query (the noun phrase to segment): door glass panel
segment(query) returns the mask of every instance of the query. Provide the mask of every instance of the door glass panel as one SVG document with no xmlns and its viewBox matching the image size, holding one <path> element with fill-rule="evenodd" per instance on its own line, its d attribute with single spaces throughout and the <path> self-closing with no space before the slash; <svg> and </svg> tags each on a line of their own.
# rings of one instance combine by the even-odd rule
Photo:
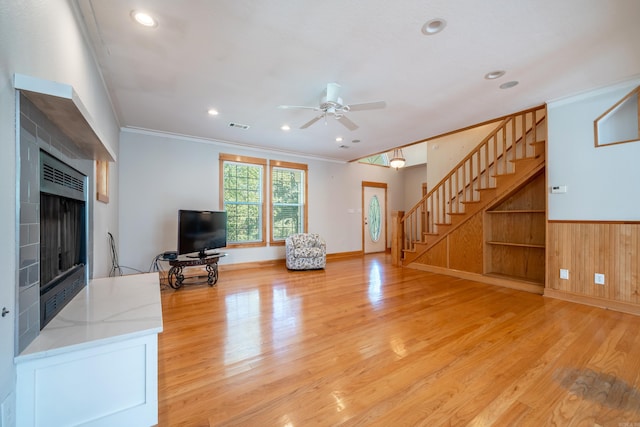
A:
<svg viewBox="0 0 640 427">
<path fill-rule="evenodd" d="M 380 208 L 380 204 L 378 199 L 375 194 L 371 199 L 369 205 L 369 231 L 370 237 L 373 242 L 377 242 L 380 238 L 381 226 Z"/>
</svg>

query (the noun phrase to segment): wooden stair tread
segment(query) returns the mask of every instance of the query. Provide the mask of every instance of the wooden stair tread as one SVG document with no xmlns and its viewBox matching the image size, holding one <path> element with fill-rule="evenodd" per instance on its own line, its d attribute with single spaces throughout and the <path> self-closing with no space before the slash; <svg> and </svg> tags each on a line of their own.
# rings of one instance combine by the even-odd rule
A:
<svg viewBox="0 0 640 427">
<path fill-rule="evenodd" d="M 493 178 L 507 177 L 511 176 L 516 175 L 516 172 L 507 172 L 509 173 L 504 173 L 492 175 L 490 176 Z"/>
<path fill-rule="evenodd" d="M 533 161 L 538 160 L 541 156 L 542 158 L 542 154 L 541 154 L 531 157 L 527 157 L 509 160 L 509 162 L 514 163 L 522 162 L 527 161 Z"/>
</svg>

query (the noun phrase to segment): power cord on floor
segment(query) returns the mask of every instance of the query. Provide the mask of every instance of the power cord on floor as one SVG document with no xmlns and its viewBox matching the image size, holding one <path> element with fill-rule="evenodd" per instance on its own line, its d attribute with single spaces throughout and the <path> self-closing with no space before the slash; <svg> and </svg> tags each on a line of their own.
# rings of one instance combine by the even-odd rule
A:
<svg viewBox="0 0 640 427">
<path fill-rule="evenodd" d="M 164 253 L 163 253 L 156 255 L 151 264 L 149 268 L 149 272 L 163 272 L 165 271 L 162 266 L 159 262 L 160 261 L 164 261 Z"/>
<path fill-rule="evenodd" d="M 118 263 L 117 251 L 115 244 L 115 240 L 113 236 L 110 232 L 107 232 L 109 240 L 110 249 L 111 257 L 111 267 L 110 271 L 109 276 L 112 277 L 116 276 L 117 271 L 119 276 L 122 276 L 122 272 L 121 268 Z"/>
<path fill-rule="evenodd" d="M 144 271 L 139 270 L 135 268 L 124 266 L 119 265 L 118 261 L 118 257 L 114 238 L 112 234 L 108 232 L 109 241 L 111 256 L 111 267 L 109 275 L 111 277 L 124 275 L 123 274 L 122 268 L 132 270 L 139 273 L 144 273 Z"/>
</svg>

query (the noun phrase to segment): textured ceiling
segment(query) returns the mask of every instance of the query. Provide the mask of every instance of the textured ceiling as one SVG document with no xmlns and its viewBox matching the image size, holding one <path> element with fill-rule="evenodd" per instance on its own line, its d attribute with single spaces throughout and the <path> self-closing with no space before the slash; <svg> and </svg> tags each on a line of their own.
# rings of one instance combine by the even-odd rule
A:
<svg viewBox="0 0 640 427">
<path fill-rule="evenodd" d="M 569 95 L 635 77 L 640 73 L 640 0 L 455 0 L 350 1 L 230 0 L 77 0 L 119 119 L 123 128 L 143 129 L 215 140 L 330 159 L 351 160 L 485 121 Z M 360 126 L 351 132 L 331 116 L 305 129 L 298 128 L 318 114 L 312 110 L 278 110 L 281 104 L 315 106 L 329 81 L 342 85 L 340 95 L 346 104 L 385 100 L 385 109 L 347 112 L 348 118 Z M 134 23 L 129 14 L 134 9 L 149 11 L 160 24 L 150 30 Z M 427 37 L 421 33 L 422 24 L 433 18 L 446 19 L 447 25 L 442 33 Z M 483 75 L 494 70 L 506 70 L 506 75 L 496 80 L 486 80 Z M 520 83 L 504 91 L 498 85 L 515 79 Z M 231 121 L 251 126 L 246 130 L 227 126 Z M 208 108 L 218 109 L 219 116 L 207 116 Z M 287 133 L 279 128 L 285 123 L 292 127 Z M 345 149 L 334 139 L 341 135 Z"/>
</svg>

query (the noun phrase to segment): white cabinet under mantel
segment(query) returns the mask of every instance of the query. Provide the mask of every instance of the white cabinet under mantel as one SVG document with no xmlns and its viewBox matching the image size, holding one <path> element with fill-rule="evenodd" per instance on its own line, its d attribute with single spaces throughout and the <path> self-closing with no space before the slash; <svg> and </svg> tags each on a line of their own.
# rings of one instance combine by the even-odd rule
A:
<svg viewBox="0 0 640 427">
<path fill-rule="evenodd" d="M 157 337 L 163 328 L 159 278 L 157 273 L 150 273 L 93 280 L 50 321 L 35 340 L 15 359 L 17 371 L 17 425 L 24 426 L 80 425 L 87 426 L 104 426 L 125 425 L 148 426 L 157 424 L 158 411 L 157 348 Z"/>
</svg>

